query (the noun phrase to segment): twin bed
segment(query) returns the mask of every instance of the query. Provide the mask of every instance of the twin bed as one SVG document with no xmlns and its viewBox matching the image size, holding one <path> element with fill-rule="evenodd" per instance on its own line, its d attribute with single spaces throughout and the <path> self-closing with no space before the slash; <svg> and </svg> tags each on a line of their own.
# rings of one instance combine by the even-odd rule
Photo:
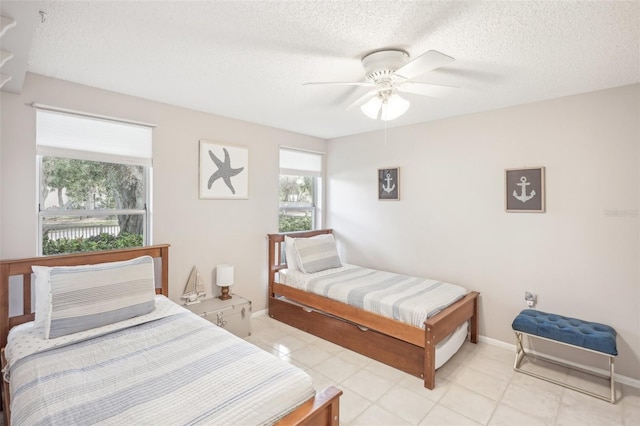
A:
<svg viewBox="0 0 640 426">
<path fill-rule="evenodd" d="M 339 425 L 339 391 L 332 386 L 316 394 L 310 377 L 303 371 L 216 326 L 168 300 L 168 244 L 126 250 L 0 261 L 0 346 L 2 350 L 4 415 L 5 425 L 40 424 L 262 424 Z M 22 314 L 9 316 L 10 276 L 13 301 L 21 297 Z M 32 312 L 32 287 L 35 292 L 35 312 Z"/>
<path fill-rule="evenodd" d="M 478 325 L 478 292 L 466 290 L 458 286 L 431 280 L 422 279 L 341 264 L 330 229 L 304 232 L 269 234 L 268 306 L 271 317 L 423 379 L 425 388 L 435 388 L 435 371 L 460 348 L 466 338 L 476 344 Z"/>
<path fill-rule="evenodd" d="M 331 387 L 317 393 L 308 374 L 214 325 L 168 300 L 168 244 L 123 250 L 0 261 L 0 343 L 3 372 L 4 424 L 222 424 L 339 425 L 339 390 Z M 466 339 L 477 342 L 478 293 L 450 284 L 341 264 L 331 230 L 315 231 L 269 235 L 268 308 L 271 317 L 424 379 L 425 388 L 435 388 L 435 371 L 457 351 Z M 12 300 L 21 299 L 22 314 L 9 315 L 10 285 Z"/>
</svg>

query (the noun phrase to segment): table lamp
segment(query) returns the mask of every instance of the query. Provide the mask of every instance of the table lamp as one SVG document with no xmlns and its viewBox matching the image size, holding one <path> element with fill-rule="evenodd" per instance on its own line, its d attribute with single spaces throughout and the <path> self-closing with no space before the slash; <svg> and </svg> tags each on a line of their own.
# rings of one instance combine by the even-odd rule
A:
<svg viewBox="0 0 640 426">
<path fill-rule="evenodd" d="M 234 284 L 234 266 L 227 264 L 222 264 L 216 266 L 216 285 L 221 287 L 221 295 L 217 297 L 222 300 L 227 300 L 233 298 L 229 293 L 229 286 Z"/>
</svg>

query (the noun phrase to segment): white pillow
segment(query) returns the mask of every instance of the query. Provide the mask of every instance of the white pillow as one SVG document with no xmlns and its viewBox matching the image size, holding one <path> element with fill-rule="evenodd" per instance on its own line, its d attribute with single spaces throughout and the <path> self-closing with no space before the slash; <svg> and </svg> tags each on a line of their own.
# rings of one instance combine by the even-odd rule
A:
<svg viewBox="0 0 640 426">
<path fill-rule="evenodd" d="M 155 308 L 154 261 L 149 255 L 126 261 L 68 267 L 48 267 L 36 266 L 32 268 L 36 276 L 36 284 L 48 289 L 36 291 L 36 323 L 44 328 L 45 339 L 53 338 L 106 325 L 148 313 Z"/>
<path fill-rule="evenodd" d="M 334 268 L 338 268 L 342 266 L 337 250 L 334 238 L 332 234 L 327 234 L 320 238 L 301 238 L 295 239 L 296 259 L 300 270 L 305 273 L 312 273 Z"/>
<path fill-rule="evenodd" d="M 296 257 L 295 240 L 294 238 L 285 235 L 285 254 L 287 265 L 287 269 L 291 271 L 300 271 L 298 266 Z"/>
<path fill-rule="evenodd" d="M 51 268 L 42 266 L 32 266 L 32 270 L 35 275 L 35 315 L 34 326 L 38 328 L 44 328 L 46 320 L 46 313 L 51 303 L 49 279 L 49 273 Z"/>
</svg>

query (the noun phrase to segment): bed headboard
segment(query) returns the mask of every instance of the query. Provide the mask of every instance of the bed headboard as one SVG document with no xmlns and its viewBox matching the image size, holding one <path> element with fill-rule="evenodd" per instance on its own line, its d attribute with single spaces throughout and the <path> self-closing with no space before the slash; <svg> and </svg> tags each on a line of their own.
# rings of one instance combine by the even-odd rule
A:
<svg viewBox="0 0 640 426">
<path fill-rule="evenodd" d="M 269 287 L 269 294 L 273 295 L 273 284 L 275 281 L 275 276 L 278 271 L 287 267 L 286 262 L 283 257 L 283 252 L 285 236 L 296 238 L 306 238 L 324 234 L 329 234 L 333 233 L 333 229 L 320 229 L 322 230 L 304 231 L 290 232 L 274 234 L 268 234 L 269 248 L 268 255 L 269 269 L 268 267 Z"/>
<path fill-rule="evenodd" d="M 156 293 L 168 296 L 168 278 L 169 244 L 163 244 L 150 246 L 98 252 L 90 252 L 9 260 L 0 260 L 0 348 L 5 346 L 10 328 L 34 319 L 34 314 L 31 307 L 31 297 L 32 265 L 48 266 L 69 266 L 93 264 L 127 260 L 146 255 L 161 259 L 161 287 L 156 289 Z M 22 298 L 23 314 L 9 317 L 9 281 L 12 276 L 22 276 Z"/>
</svg>

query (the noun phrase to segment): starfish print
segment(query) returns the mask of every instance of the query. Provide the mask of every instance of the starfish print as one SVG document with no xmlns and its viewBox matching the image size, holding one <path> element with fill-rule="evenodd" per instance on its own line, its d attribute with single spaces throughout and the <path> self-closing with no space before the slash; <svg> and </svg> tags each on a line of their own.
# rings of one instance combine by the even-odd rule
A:
<svg viewBox="0 0 640 426">
<path fill-rule="evenodd" d="M 238 174 L 244 170 L 244 167 L 233 169 L 230 165 L 230 159 L 229 154 L 226 148 L 223 148 L 225 158 L 223 162 L 215 156 L 211 150 L 209 150 L 209 154 L 211 158 L 215 164 L 218 168 L 218 170 L 212 174 L 208 181 L 208 189 L 211 189 L 212 184 L 218 179 L 222 178 L 227 187 L 231 190 L 232 194 L 235 194 L 235 190 L 231 182 L 230 178 Z"/>
</svg>

